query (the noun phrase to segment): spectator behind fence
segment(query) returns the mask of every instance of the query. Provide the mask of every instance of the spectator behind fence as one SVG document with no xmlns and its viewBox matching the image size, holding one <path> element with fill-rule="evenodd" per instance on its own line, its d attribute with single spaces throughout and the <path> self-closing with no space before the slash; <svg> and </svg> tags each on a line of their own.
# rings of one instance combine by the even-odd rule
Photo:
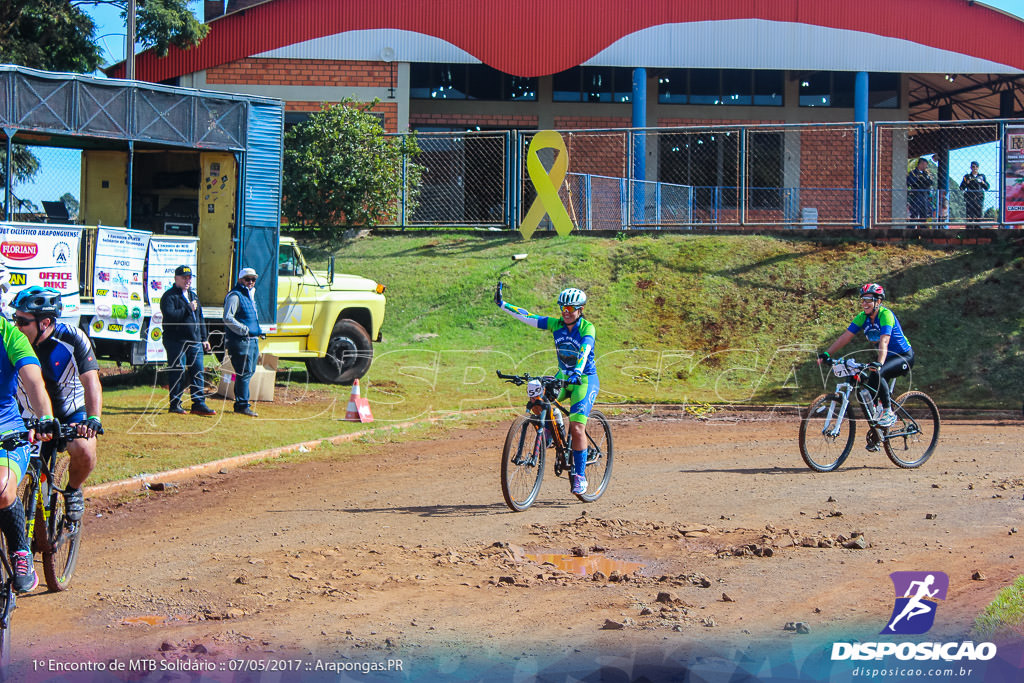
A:
<svg viewBox="0 0 1024 683">
<path fill-rule="evenodd" d="M 978 161 L 971 161 L 970 166 L 970 173 L 964 175 L 959 187 L 963 192 L 965 203 L 965 213 L 967 221 L 981 221 L 982 213 L 985 191 L 989 190 L 990 186 L 984 174 L 979 173 L 979 165 Z"/>
<path fill-rule="evenodd" d="M 916 167 L 907 175 L 908 201 L 909 216 L 912 220 L 916 219 L 918 223 L 931 217 L 932 177 L 928 170 L 928 161 L 922 158 L 917 161 Z"/>
</svg>

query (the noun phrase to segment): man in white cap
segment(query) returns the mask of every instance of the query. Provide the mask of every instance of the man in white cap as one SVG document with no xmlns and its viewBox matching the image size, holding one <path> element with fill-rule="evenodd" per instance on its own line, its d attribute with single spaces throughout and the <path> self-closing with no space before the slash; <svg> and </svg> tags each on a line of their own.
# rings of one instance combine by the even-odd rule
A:
<svg viewBox="0 0 1024 683">
<path fill-rule="evenodd" d="M 240 271 L 236 285 L 225 297 L 223 320 L 226 330 L 225 340 L 227 352 L 235 372 L 234 395 L 235 393 L 234 412 L 251 417 L 258 417 L 257 413 L 250 407 L 249 392 L 249 383 L 255 371 L 259 353 L 258 338 L 266 338 L 258 320 L 258 313 L 255 303 L 255 289 L 258 273 L 252 268 L 246 267 Z"/>
</svg>

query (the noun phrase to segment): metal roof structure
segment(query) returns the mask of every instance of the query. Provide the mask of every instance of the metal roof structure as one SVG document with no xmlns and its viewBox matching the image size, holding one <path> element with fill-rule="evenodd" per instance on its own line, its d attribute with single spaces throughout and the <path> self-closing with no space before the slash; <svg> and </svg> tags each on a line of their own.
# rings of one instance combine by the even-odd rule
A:
<svg viewBox="0 0 1024 683">
<path fill-rule="evenodd" d="M 890 72 L 911 74 L 911 113 L 915 118 L 932 119 L 950 111 L 962 118 L 1000 116 L 1001 91 L 1012 90 L 1017 112 L 1021 110 L 1020 78 L 1024 72 L 1024 21 L 974 0 L 771 0 L 722 0 L 712 3 L 629 0 L 526 0 L 514 3 L 497 0 L 431 0 L 268 0 L 256 3 L 234 0 L 227 3 L 228 13 L 210 20 L 210 35 L 198 46 L 185 51 L 173 47 L 164 59 L 148 51 L 136 57 L 137 77 L 158 82 L 250 57 L 380 60 L 387 50 L 391 61 L 483 63 L 514 76 L 550 75 L 578 65 Z M 124 65 L 115 65 L 108 72 L 120 76 Z"/>
</svg>

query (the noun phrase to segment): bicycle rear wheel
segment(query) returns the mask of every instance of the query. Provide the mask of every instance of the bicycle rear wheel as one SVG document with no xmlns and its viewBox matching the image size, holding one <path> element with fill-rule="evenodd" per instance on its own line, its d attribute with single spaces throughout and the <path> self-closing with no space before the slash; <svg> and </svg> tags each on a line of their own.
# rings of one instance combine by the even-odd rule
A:
<svg viewBox="0 0 1024 683">
<path fill-rule="evenodd" d="M 856 424 L 849 416 L 848 412 L 844 415 L 837 434 L 833 436 L 836 414 L 841 404 L 841 398 L 834 394 L 823 394 L 812 401 L 801 422 L 799 433 L 799 447 L 802 458 L 809 468 L 819 472 L 827 472 L 835 470 L 843 464 L 851 452 L 855 438 Z"/>
<path fill-rule="evenodd" d="M 585 474 L 588 482 L 588 488 L 587 493 L 576 495 L 579 499 L 585 502 L 594 502 L 604 493 L 611 479 L 613 460 L 612 436 L 609 424 L 605 416 L 599 411 L 593 409 L 586 425 L 586 432 L 588 444 L 587 459 Z"/>
<path fill-rule="evenodd" d="M 76 566 L 81 539 L 82 522 L 73 523 L 65 520 L 65 500 L 63 494 L 58 491 L 51 491 L 51 499 L 53 504 L 49 522 L 46 528 L 48 539 L 42 551 L 42 560 L 46 584 L 50 591 L 55 592 L 65 591 L 69 586 Z M 58 457 L 52 472 L 52 481 L 54 486 L 64 490 L 67 486 L 70 457 L 65 454 Z M 37 519 L 37 530 L 41 521 Z"/>
<path fill-rule="evenodd" d="M 897 417 L 896 423 L 888 429 L 883 445 L 886 453 L 893 463 L 902 468 L 917 468 L 926 462 L 934 451 L 940 434 L 940 419 L 937 407 L 933 400 L 922 392 L 910 391 L 893 400 L 892 408 Z"/>
<path fill-rule="evenodd" d="M 501 483 L 503 496 L 507 505 L 514 511 L 521 512 L 529 508 L 533 503 L 538 495 L 543 477 L 546 445 L 546 438 L 538 420 L 527 416 L 518 416 L 510 427 L 503 447 L 501 467 Z"/>
</svg>

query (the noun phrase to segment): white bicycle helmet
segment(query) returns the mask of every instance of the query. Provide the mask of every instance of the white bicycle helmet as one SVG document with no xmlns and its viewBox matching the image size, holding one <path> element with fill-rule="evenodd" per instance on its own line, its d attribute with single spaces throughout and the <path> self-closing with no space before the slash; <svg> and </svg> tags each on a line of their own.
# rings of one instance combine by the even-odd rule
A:
<svg viewBox="0 0 1024 683">
<path fill-rule="evenodd" d="M 575 288 L 567 288 L 559 294 L 557 302 L 560 307 L 569 306 L 580 307 L 585 305 L 587 300 L 586 294 L 582 290 Z"/>
</svg>

